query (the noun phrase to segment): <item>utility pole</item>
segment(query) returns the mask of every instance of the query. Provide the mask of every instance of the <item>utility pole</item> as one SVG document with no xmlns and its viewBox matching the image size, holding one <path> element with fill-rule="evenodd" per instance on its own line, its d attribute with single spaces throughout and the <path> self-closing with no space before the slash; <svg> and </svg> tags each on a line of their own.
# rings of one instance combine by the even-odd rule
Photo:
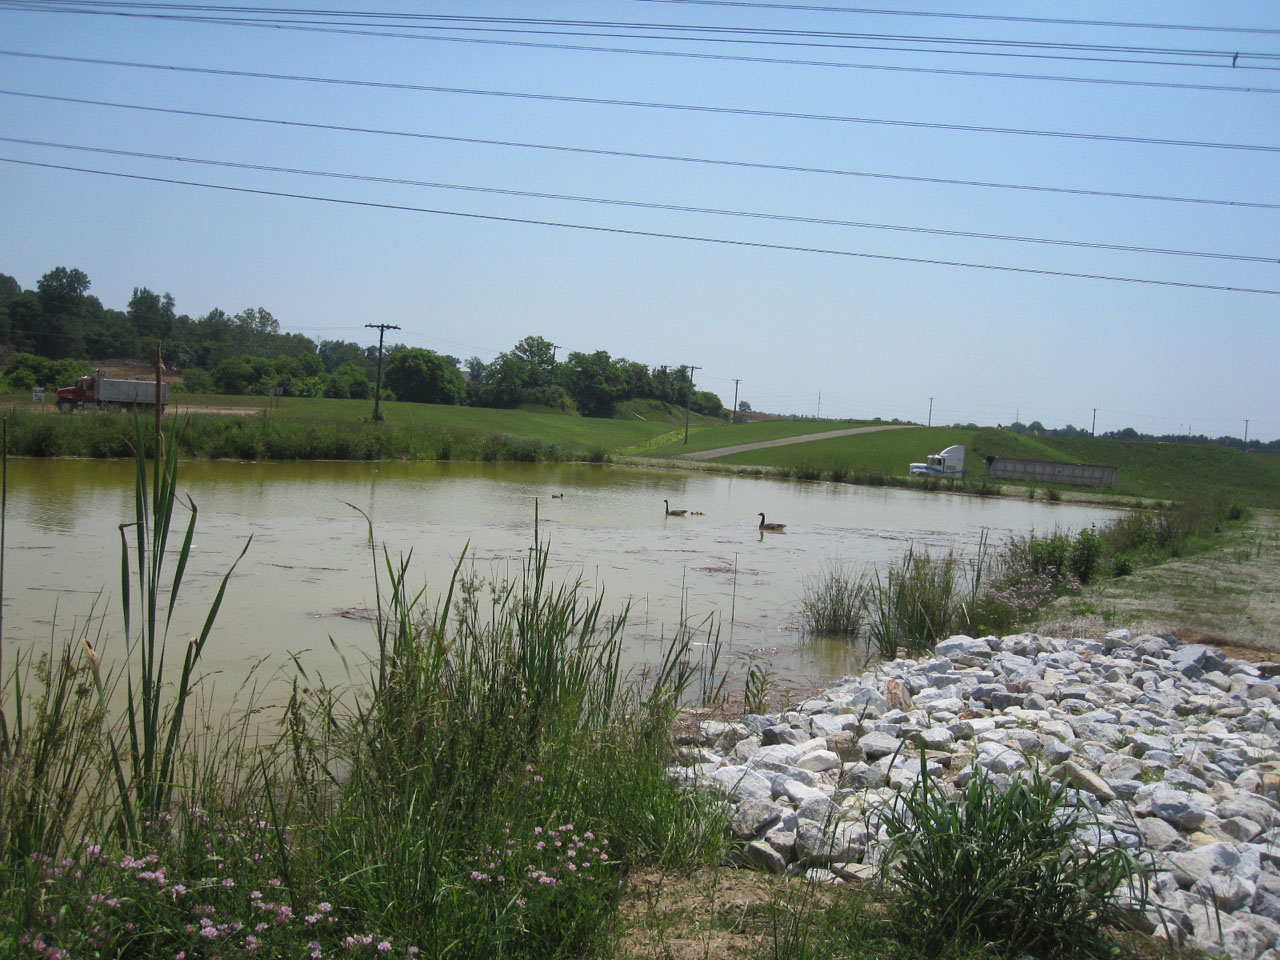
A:
<svg viewBox="0 0 1280 960">
<path fill-rule="evenodd" d="M 1247 446 L 1249 419 L 1245 419 L 1244 422 L 1245 427 L 1244 430 L 1244 436 L 1243 441 L 1245 446 Z"/>
<path fill-rule="evenodd" d="M 553 366 L 556 361 L 556 352 L 560 347 L 560 345 L 552 344 L 553 358 Z"/>
<path fill-rule="evenodd" d="M 817 404 L 816 419 L 821 419 L 820 409 L 821 411 L 821 391 L 818 392 Z"/>
<path fill-rule="evenodd" d="M 398 325 L 384 324 L 365 324 L 366 328 L 379 329 L 379 345 L 375 402 L 373 417 L 373 422 L 380 422 L 382 418 L 380 411 L 380 402 L 382 371 L 383 341 L 386 330 L 399 330 Z"/>
<path fill-rule="evenodd" d="M 684 441 L 685 446 L 688 442 L 691 398 L 693 390 L 693 371 L 701 368 L 696 366 L 688 367 L 689 375 L 688 391 L 686 397 L 686 417 Z"/>
<path fill-rule="evenodd" d="M 740 379 L 734 378 L 735 388 L 734 401 L 732 413 L 732 423 L 738 423 L 738 386 L 741 382 Z M 1246 438 L 1247 436 L 1247 420 L 1246 422 Z"/>
<path fill-rule="evenodd" d="M 927 426 L 931 427 L 931 422 L 932 406 L 934 398 L 930 396 L 929 401 L 929 408 Z"/>
<path fill-rule="evenodd" d="M 1097 408 L 1093 408 L 1093 418 L 1091 428 L 1091 436 L 1096 436 L 1096 416 Z"/>
</svg>

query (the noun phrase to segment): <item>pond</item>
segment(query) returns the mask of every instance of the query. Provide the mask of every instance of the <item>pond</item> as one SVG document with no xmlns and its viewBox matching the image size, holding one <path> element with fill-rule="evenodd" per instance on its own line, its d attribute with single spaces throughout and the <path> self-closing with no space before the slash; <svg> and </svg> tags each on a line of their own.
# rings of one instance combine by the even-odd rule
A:
<svg viewBox="0 0 1280 960">
<path fill-rule="evenodd" d="M 993 544 L 1030 531 L 1074 530 L 1108 521 L 1116 511 L 1090 506 L 615 466 L 451 463 L 249 463 L 192 461 L 181 464 L 178 487 L 199 509 L 192 558 L 181 590 L 171 636 L 181 640 L 198 633 L 219 583 L 251 536 L 253 541 L 235 570 L 205 654 L 205 667 L 221 673 L 220 687 L 236 686 L 260 658 L 266 672 L 288 673 L 295 655 L 311 674 L 341 683 L 345 662 L 358 671 L 376 648 L 369 612 L 375 608 L 374 553 L 411 558 L 408 583 L 432 601 L 441 596 L 460 557 L 467 572 L 498 582 L 518 575 L 538 532 L 555 582 L 580 580 L 590 596 L 602 595 L 605 615 L 628 609 L 625 660 L 631 670 L 652 662 L 683 621 L 698 630 L 703 642 L 716 630 L 727 661 L 738 669 L 752 658 L 764 663 L 779 683 L 798 690 L 818 687 L 863 665 L 864 655 L 847 644 L 809 641 L 798 631 L 797 604 L 807 582 L 832 567 L 884 569 L 911 549 L 971 556 L 984 532 Z M 3 634 L 7 669 L 13 652 L 87 637 L 108 656 L 121 648 L 121 524 L 133 518 L 133 465 L 124 461 L 10 460 L 8 478 Z M 781 534 L 760 532 L 760 513 L 787 526 Z M 688 514 L 667 517 L 662 500 Z M 181 528 L 170 539 L 171 552 L 181 544 Z"/>
</svg>

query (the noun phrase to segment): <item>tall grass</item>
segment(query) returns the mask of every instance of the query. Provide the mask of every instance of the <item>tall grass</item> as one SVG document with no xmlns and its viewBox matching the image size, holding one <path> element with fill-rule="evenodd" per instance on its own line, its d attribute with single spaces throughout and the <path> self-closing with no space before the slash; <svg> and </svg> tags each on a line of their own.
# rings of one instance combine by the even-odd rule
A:
<svg viewBox="0 0 1280 960">
<path fill-rule="evenodd" d="M 800 615 L 807 631 L 818 636 L 855 638 L 861 635 L 865 625 L 868 584 L 866 575 L 860 575 L 847 567 L 833 564 L 814 577 L 805 578 L 799 603 Z"/>
<path fill-rule="evenodd" d="M 872 642 L 883 658 L 894 659 L 903 647 L 911 656 L 932 648 L 939 640 L 948 636 L 957 616 L 957 582 L 958 562 L 952 554 L 938 558 L 909 549 L 903 560 L 890 565 L 884 579 L 876 572 L 873 586 L 869 593 L 869 634 Z"/>
<path fill-rule="evenodd" d="M 1142 868 L 1073 791 L 1059 787 L 1034 768 L 1029 776 L 1001 786 L 995 778 L 977 769 L 958 793 L 926 770 L 910 789 L 903 791 L 878 811 L 878 818 L 890 841 L 890 853 L 883 865 L 883 879 L 895 893 L 891 908 L 894 925 L 922 956 L 983 954 L 1001 957 L 1094 957 L 1114 955 L 1114 947 L 1105 934 L 1106 925 L 1117 920 L 1132 891 L 1144 895 Z"/>
</svg>

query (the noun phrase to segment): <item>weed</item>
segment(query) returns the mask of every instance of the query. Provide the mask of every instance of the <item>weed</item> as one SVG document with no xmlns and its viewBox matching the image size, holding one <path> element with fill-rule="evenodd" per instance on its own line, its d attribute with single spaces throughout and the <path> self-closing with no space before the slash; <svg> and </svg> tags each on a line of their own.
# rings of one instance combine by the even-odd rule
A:
<svg viewBox="0 0 1280 960">
<path fill-rule="evenodd" d="M 866 575 L 860 576 L 843 567 L 830 566 L 817 577 L 806 579 L 799 603 L 801 620 L 807 632 L 815 635 L 857 638 L 863 632 L 868 586 Z"/>
<path fill-rule="evenodd" d="M 881 807 L 878 814 L 892 844 L 882 877 L 897 895 L 891 909 L 897 931 L 922 955 L 961 954 L 985 943 L 1000 957 L 1046 956 L 1089 957 L 1108 955 L 1110 946 L 1101 928 L 1115 917 L 1131 878 L 1143 876 L 1139 863 L 1120 847 L 1072 790 L 1059 787 L 1033 768 L 1031 775 L 1002 789 L 992 777 L 977 769 L 958 794 L 926 771 L 912 786 Z M 1078 843 L 1078 834 L 1088 834 L 1089 843 Z"/>
</svg>

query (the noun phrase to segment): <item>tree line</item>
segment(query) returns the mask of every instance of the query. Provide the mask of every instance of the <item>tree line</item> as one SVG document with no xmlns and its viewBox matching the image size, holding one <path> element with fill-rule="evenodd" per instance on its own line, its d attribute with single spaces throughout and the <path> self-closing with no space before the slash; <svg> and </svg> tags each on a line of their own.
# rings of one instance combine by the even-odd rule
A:
<svg viewBox="0 0 1280 960">
<path fill-rule="evenodd" d="M 15 278 L 0 273 L 0 350 L 4 355 L 3 377 L 10 389 L 65 386 L 89 370 L 89 362 L 111 359 L 151 362 L 160 341 L 167 369 L 182 374 L 182 388 L 189 393 L 251 394 L 362 399 L 373 398 L 378 374 L 378 347 L 337 340 L 314 341 L 303 334 L 283 332 L 277 319 L 260 306 L 229 314 L 217 307 L 197 319 L 178 312 L 173 296 L 136 286 L 125 311 L 104 306 L 90 291 L 90 278 L 79 269 L 58 267 L 41 276 L 34 290 L 24 290 Z M 393 343 L 382 352 L 383 399 L 505 408 L 536 405 L 594 416 L 610 416 L 620 401 L 650 398 L 682 406 L 709 416 L 728 416 L 717 394 L 692 388 L 688 367 L 652 367 L 604 352 L 572 352 L 557 361 L 555 345 L 541 336 L 528 336 L 486 364 L 478 356 L 465 360 L 426 349 Z"/>
</svg>

